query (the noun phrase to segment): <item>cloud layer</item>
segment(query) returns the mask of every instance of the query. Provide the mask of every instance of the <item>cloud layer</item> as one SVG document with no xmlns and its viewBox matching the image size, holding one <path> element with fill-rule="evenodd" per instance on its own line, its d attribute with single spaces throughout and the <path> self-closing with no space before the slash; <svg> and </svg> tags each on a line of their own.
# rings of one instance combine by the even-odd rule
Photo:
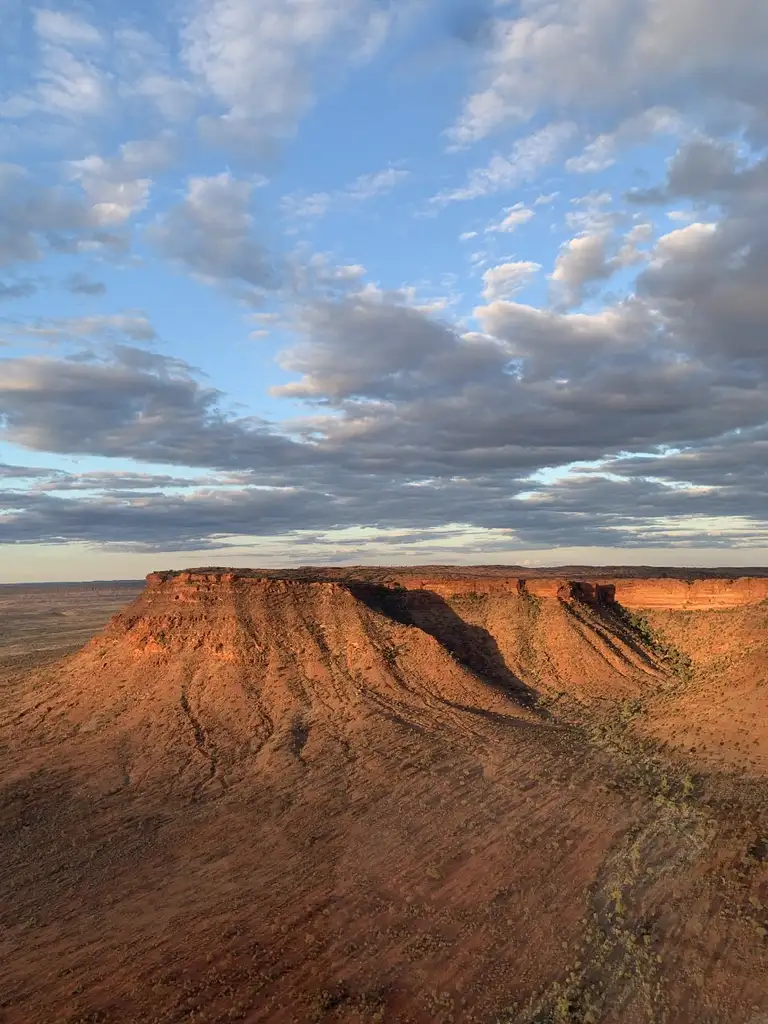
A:
<svg viewBox="0 0 768 1024">
<path fill-rule="evenodd" d="M 768 9 L 762 0 L 534 0 L 484 7 L 479 18 L 458 9 L 434 29 L 462 50 L 463 97 L 429 144 L 392 115 L 390 139 L 408 139 L 412 152 L 381 152 L 377 121 L 349 161 L 344 117 L 324 136 L 312 120 L 353 75 L 363 83 L 400 38 L 421 53 L 425 5 L 367 0 L 195 0 L 186 11 L 108 26 L 94 4 L 22 10 L 9 23 L 29 49 L 14 61 L 9 29 L 0 113 L 0 142 L 29 156 L 0 163 L 0 543 L 101 544 L 120 551 L 197 551 L 279 537 L 321 551 L 338 537 L 356 551 L 360 536 L 393 537 L 398 548 L 488 543 L 490 551 L 567 547 L 758 548 L 766 545 L 768 419 Z M 224 387 L 214 373 L 232 324 L 217 330 L 225 303 L 250 346 L 265 346 L 260 364 L 249 349 Z M 204 326 L 164 303 L 164 288 L 175 301 L 204 292 L 219 305 Z M 300 148 L 301 175 L 290 161 L 292 142 L 309 119 L 318 171 Z M 403 88 L 394 59 L 372 89 Z M 446 252 L 447 238 L 473 242 L 469 249 Z"/>
</svg>

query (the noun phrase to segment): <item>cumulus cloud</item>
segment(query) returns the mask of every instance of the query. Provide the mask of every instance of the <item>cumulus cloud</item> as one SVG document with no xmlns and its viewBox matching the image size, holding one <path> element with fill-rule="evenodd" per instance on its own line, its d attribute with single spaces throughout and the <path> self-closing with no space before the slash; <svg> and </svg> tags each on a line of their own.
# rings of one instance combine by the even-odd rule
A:
<svg viewBox="0 0 768 1024">
<path fill-rule="evenodd" d="M 565 164 L 566 171 L 580 174 L 595 173 L 606 169 L 615 163 L 622 148 L 646 142 L 658 135 L 674 135 L 683 130 L 685 122 L 678 112 L 668 107 L 656 106 L 643 111 L 626 119 L 613 131 L 599 135 L 590 142 L 578 156 L 571 157 Z"/>
<path fill-rule="evenodd" d="M 483 274 L 484 290 L 483 295 L 489 302 L 501 299 L 507 299 L 525 287 L 531 277 L 542 268 L 539 264 L 529 261 L 519 261 L 515 262 L 508 262 L 489 269 Z"/>
<path fill-rule="evenodd" d="M 0 163 L 0 267 L 9 267 L 15 264 L 39 261 L 46 252 L 75 253 L 86 247 L 119 249 L 124 245 L 120 237 L 104 230 L 88 204 L 75 194 L 61 186 L 43 186 L 32 180 L 24 168 L 14 164 Z"/>
<path fill-rule="evenodd" d="M 34 450 L 74 454 L 91 454 L 223 469 L 277 468 L 290 454 L 292 443 L 273 434 L 268 427 L 256 419 L 228 419 L 218 410 L 219 392 L 198 382 L 189 365 L 124 343 L 84 360 L 39 356 L 4 359 L 0 379 L 0 414 L 8 440 Z"/>
<path fill-rule="evenodd" d="M 719 219 L 698 220 L 661 237 L 651 255 L 649 265 L 637 280 L 638 293 L 657 306 L 669 326 L 690 350 L 705 358 L 733 359 L 732 375 L 744 378 L 749 372 L 760 373 L 766 357 L 765 331 L 768 320 L 768 301 L 764 284 L 768 270 L 768 157 L 750 161 L 738 160 L 729 147 L 706 143 L 707 156 L 699 166 L 691 157 L 692 145 L 683 145 L 669 165 L 667 179 L 658 194 L 699 199 L 705 182 L 709 182 L 710 195 L 723 212 Z"/>
<path fill-rule="evenodd" d="M 79 498 L 79 484 L 7 501 L 14 518 L 3 520 L 15 540 L 49 537 L 123 544 L 221 546 L 228 536 L 277 534 L 365 525 L 379 529 L 433 529 L 464 522 L 474 529 L 508 529 L 510 545 L 658 544 L 693 543 L 692 537 L 676 538 L 674 516 L 753 517 L 739 536 L 755 536 L 765 502 L 759 487 L 749 496 L 747 475 L 713 482 L 715 495 L 663 482 L 691 477 L 670 454 L 668 475 L 660 470 L 670 445 L 716 459 L 736 465 L 739 455 L 738 430 L 750 434 L 745 464 L 758 462 L 768 392 L 762 376 L 744 368 L 760 366 L 765 353 L 737 347 L 735 363 L 725 341 L 715 351 L 664 304 L 658 281 L 647 281 L 652 294 L 589 314 L 549 311 L 494 297 L 476 311 L 483 333 L 467 333 L 408 303 L 407 296 L 367 289 L 333 300 L 311 302 L 297 311 L 294 328 L 304 339 L 281 355 L 282 366 L 297 379 L 274 389 L 275 396 L 307 401 L 317 412 L 278 426 L 221 412 L 224 396 L 202 383 L 189 365 L 122 343 L 83 362 L 43 357 L 6 359 L 0 374 L 0 410 L 9 440 L 37 450 L 119 457 L 235 474 L 231 485 L 199 480 L 188 496 L 144 493 L 165 489 L 135 479 L 112 487 L 106 479 L 84 478 L 100 495 Z M 668 238 L 657 241 L 647 274 L 658 261 L 668 282 L 697 246 Z M 595 472 L 544 486 L 531 477 L 542 469 L 577 462 L 595 463 Z M 657 450 L 652 476 L 641 455 Z M 629 475 L 623 487 L 613 478 Z"/>
<path fill-rule="evenodd" d="M 565 309 L 580 305 L 587 296 L 590 286 L 606 281 L 618 271 L 637 264 L 643 260 L 643 253 L 638 248 L 638 242 L 647 241 L 651 225 L 637 225 L 617 246 L 615 237 L 607 231 L 583 234 L 567 241 L 560 249 L 551 278 L 556 302 L 560 308 Z"/>
<path fill-rule="evenodd" d="M 298 0 L 288 6 L 280 0 L 265 0 L 256 7 L 247 0 L 197 0 L 183 34 L 183 58 L 199 87 L 210 95 L 223 112 L 205 116 L 200 126 L 208 141 L 247 149 L 262 146 L 266 140 L 290 137 L 299 119 L 314 103 L 313 73 L 330 75 L 339 62 L 370 56 L 383 40 L 389 20 L 387 9 L 371 0 Z"/>
<path fill-rule="evenodd" d="M 510 123 L 524 123 L 542 110 L 624 112 L 624 116 L 636 115 L 656 105 L 656 97 L 663 95 L 675 105 L 725 101 L 742 108 L 749 107 L 754 118 L 764 115 L 768 73 L 764 58 L 768 29 L 768 10 L 762 0 L 739 0 L 727 8 L 716 0 L 682 0 L 671 5 L 667 0 L 554 0 L 534 0 L 508 16 L 503 11 L 492 26 L 492 44 L 476 90 L 468 97 L 451 133 L 456 144 L 469 144 Z"/>
<path fill-rule="evenodd" d="M 510 207 L 506 207 L 502 212 L 500 219 L 491 222 L 485 229 L 486 233 L 512 233 L 519 227 L 529 222 L 535 215 L 535 211 L 529 208 L 523 203 L 518 203 Z"/>
<path fill-rule="evenodd" d="M 173 139 L 169 136 L 128 142 L 121 146 L 117 155 L 107 158 L 95 154 L 69 164 L 72 177 L 80 183 L 90 202 L 93 219 L 100 225 L 121 225 L 146 206 L 153 180 L 147 175 L 167 169 L 173 161 L 176 147 Z"/>
<path fill-rule="evenodd" d="M 232 282 L 242 287 L 253 297 L 265 288 L 273 287 L 277 280 L 277 272 L 272 259 L 257 234 L 255 219 L 251 211 L 254 186 L 251 181 L 234 179 L 227 171 L 215 176 L 191 178 L 183 201 L 158 218 L 149 231 L 150 239 L 162 254 L 208 283 L 221 284 Z"/>
<path fill-rule="evenodd" d="M 186 362 L 162 354 L 151 321 L 140 311 L 8 323 L 0 360 L 0 429 L 4 440 L 34 451 L 135 461 L 136 471 L 68 473 L 0 466 L 4 538 L 15 542 L 74 541 L 145 550 L 197 550 L 222 546 L 238 536 L 282 536 L 318 544 L 349 528 L 398 532 L 403 544 L 488 530 L 495 546 L 688 545 L 698 543 L 685 518 L 732 546 L 766 537 L 768 162 L 758 140 L 768 121 L 765 51 L 768 12 L 758 0 L 739 0 L 730 10 L 709 0 L 530 0 L 522 5 L 494 4 L 465 35 L 484 70 L 449 138 L 457 149 L 510 125 L 518 138 L 487 158 L 472 161 L 461 184 L 432 197 L 431 210 L 532 185 L 535 196 L 549 167 L 580 174 L 605 171 L 624 149 L 660 135 L 682 137 L 659 182 L 635 177 L 629 208 L 601 188 L 567 205 L 565 239 L 550 268 L 550 306 L 527 305 L 518 292 L 542 267 L 518 256 L 474 254 L 474 270 L 483 270 L 481 304 L 460 318 L 449 300 L 418 301 L 415 289 L 388 290 L 365 283 L 365 267 L 327 252 L 274 255 L 255 197 L 261 179 L 205 172 L 189 177 L 175 204 L 155 215 L 145 236 L 156 252 L 191 275 L 255 306 L 270 292 L 285 305 L 252 321 L 259 331 L 279 327 L 281 383 L 271 390 L 290 418 L 275 424 L 228 408 L 225 396 Z M 117 97 L 149 122 L 146 140 L 103 149 L 89 141 L 67 165 L 67 186 L 34 183 L 21 166 L 0 166 L 0 298 L 22 300 L 44 281 L 22 273 L 47 255 L 120 250 L 128 234 L 119 230 L 148 205 L 155 179 L 174 161 L 173 143 L 155 121 L 196 119 L 203 141 L 232 145 L 249 160 L 290 135 L 333 73 L 372 55 L 389 29 L 395 7 L 368 0 L 298 0 L 294 3 L 196 0 L 182 29 L 180 68 L 172 47 L 133 28 L 103 29 L 79 15 L 32 11 L 38 59 L 33 82 L 2 100 L 2 114 L 25 119 L 37 114 L 77 123 L 104 114 Z M 290 193 L 282 205 L 289 218 L 312 218 L 382 196 L 405 180 L 406 170 L 394 164 L 328 191 Z M 492 203 L 462 239 L 485 235 L 490 249 L 558 196 L 554 192 L 523 204 L 516 195 L 483 229 Z M 54 273 L 74 295 L 102 295 L 105 287 L 82 273 Z M 685 216 L 657 239 L 650 221 L 664 216 Z M 104 60 L 114 51 L 114 77 L 104 75 Z"/>
</svg>

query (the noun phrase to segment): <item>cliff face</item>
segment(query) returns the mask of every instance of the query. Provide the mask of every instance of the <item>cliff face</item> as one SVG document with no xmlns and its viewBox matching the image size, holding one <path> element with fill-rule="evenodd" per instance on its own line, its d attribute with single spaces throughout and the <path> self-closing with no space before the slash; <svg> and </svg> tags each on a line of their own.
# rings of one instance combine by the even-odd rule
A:
<svg viewBox="0 0 768 1024">
<path fill-rule="evenodd" d="M 448 570 L 434 572 L 403 569 L 307 569 L 288 572 L 247 570 L 200 570 L 176 573 L 152 573 L 147 578 L 148 589 L 155 591 L 170 583 L 178 588 L 188 584 L 196 588 L 217 585 L 226 586 L 234 581 L 280 579 L 286 582 L 323 581 L 429 591 L 444 598 L 472 595 L 497 596 L 520 594 L 544 600 L 578 600 L 604 604 L 617 603 L 628 609 L 655 609 L 691 611 L 742 607 L 768 600 L 768 577 L 696 578 L 689 574 L 676 578 L 668 574 L 655 578 L 609 577 L 603 572 L 593 579 L 582 575 L 567 577 L 548 574 L 537 577 L 531 570 L 525 575 L 484 574 L 482 568 L 459 574 Z"/>
<path fill-rule="evenodd" d="M 531 577 L 503 579 L 479 576 L 468 579 L 449 579 L 403 574 L 396 577 L 398 583 L 405 588 L 429 590 L 446 598 L 472 594 L 492 596 L 520 593 L 544 600 L 579 601 L 605 604 L 616 603 L 628 609 L 701 610 L 742 607 L 768 600 L 768 578 L 752 578 L 695 580 L 671 579 L 572 579 L 552 577 L 540 578 Z"/>
</svg>

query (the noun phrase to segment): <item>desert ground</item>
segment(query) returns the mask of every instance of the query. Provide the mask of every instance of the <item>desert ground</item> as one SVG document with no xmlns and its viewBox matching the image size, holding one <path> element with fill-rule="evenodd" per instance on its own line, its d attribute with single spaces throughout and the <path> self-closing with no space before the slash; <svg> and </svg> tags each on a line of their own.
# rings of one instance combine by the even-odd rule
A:
<svg viewBox="0 0 768 1024">
<path fill-rule="evenodd" d="M 173 1022 L 454 1022 L 458 1024 L 764 1024 L 768 1019 L 768 570 L 703 571 L 574 567 L 539 571 L 484 566 L 273 570 L 204 569 L 155 573 L 143 584 L 0 587 L 0 1024 L 169 1024 Z"/>
</svg>

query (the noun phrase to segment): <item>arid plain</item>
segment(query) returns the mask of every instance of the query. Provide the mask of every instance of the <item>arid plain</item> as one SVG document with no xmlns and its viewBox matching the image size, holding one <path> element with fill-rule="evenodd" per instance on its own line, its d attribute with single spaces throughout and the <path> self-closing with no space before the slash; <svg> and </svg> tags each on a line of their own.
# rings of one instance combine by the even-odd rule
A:
<svg viewBox="0 0 768 1024">
<path fill-rule="evenodd" d="M 0 588 L 0 1020 L 5 1024 L 273 1021 L 643 1024 L 762 1024 L 768 1013 L 768 570 L 718 573 L 571 567 L 555 570 L 432 567 L 420 569 L 199 570 L 155 574 L 145 583 Z"/>
</svg>

